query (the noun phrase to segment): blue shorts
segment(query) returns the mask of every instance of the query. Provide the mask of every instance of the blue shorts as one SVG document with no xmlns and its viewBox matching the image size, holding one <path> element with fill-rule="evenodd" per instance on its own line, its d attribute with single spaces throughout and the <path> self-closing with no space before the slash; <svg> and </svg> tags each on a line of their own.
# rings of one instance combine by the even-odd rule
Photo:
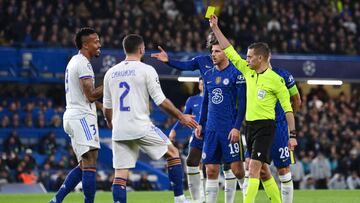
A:
<svg viewBox="0 0 360 203">
<path fill-rule="evenodd" d="M 207 164 L 212 164 L 231 163 L 237 161 L 243 161 L 243 150 L 242 145 L 240 140 L 238 143 L 231 143 L 228 137 L 230 130 L 226 131 L 208 131 L 208 129 L 205 133 L 202 157 L 202 163 Z"/>
<path fill-rule="evenodd" d="M 201 152 L 203 148 L 203 146 L 204 140 L 202 139 L 198 139 L 193 132 L 192 135 L 189 141 L 190 145 L 190 148 L 195 148 L 200 150 Z"/>
<path fill-rule="evenodd" d="M 272 145 L 271 152 L 270 156 L 274 164 L 277 168 L 287 167 L 287 166 L 291 165 L 291 154 L 288 148 L 288 141 L 289 137 L 288 132 L 288 126 L 286 120 L 282 121 L 276 122 L 275 137 Z M 246 150 L 245 153 L 245 157 L 248 158 L 250 157 L 248 150 Z"/>
</svg>

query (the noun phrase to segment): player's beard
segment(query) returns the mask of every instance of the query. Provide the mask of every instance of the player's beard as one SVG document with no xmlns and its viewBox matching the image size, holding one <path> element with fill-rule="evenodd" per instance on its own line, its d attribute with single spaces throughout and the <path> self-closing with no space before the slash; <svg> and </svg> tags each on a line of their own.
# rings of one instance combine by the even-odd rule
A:
<svg viewBox="0 0 360 203">
<path fill-rule="evenodd" d="M 101 52 L 100 50 L 96 52 L 95 57 L 98 58 L 100 56 Z"/>
<path fill-rule="evenodd" d="M 142 55 L 140 59 L 141 62 L 144 62 L 144 55 Z"/>
</svg>

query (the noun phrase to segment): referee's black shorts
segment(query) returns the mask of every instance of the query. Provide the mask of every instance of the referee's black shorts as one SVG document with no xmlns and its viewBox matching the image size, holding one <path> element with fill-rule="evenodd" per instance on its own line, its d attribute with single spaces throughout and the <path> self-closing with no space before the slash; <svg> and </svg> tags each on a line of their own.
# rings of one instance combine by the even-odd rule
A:
<svg viewBox="0 0 360 203">
<path fill-rule="evenodd" d="M 247 149 L 250 154 L 250 158 L 256 160 L 270 164 L 271 160 L 271 157 L 270 159 L 272 145 L 275 135 L 275 121 L 273 120 L 257 120 L 255 121 L 246 121 L 246 137 Z"/>
</svg>

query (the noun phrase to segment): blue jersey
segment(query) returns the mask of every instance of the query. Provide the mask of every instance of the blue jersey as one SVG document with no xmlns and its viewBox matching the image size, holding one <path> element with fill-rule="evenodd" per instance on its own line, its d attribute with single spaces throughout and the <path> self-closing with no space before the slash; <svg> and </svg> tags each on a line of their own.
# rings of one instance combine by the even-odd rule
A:
<svg viewBox="0 0 360 203">
<path fill-rule="evenodd" d="M 240 129 L 245 113 L 246 97 L 246 86 L 245 79 L 241 73 L 230 63 L 228 67 L 220 71 L 214 67 L 207 71 L 203 74 L 204 88 L 204 97 L 200 120 L 200 125 L 205 126 L 205 131 L 225 130 L 229 130 L 232 128 Z"/>
<path fill-rule="evenodd" d="M 275 67 L 273 67 L 272 70 L 283 78 L 284 78 L 285 83 L 288 90 L 289 90 L 290 96 L 293 96 L 297 94 L 298 92 L 295 82 L 294 77 L 287 71 L 286 70 Z M 276 115 L 275 120 L 277 121 L 275 122 L 280 122 L 286 120 L 285 113 L 282 108 L 279 101 L 277 101 L 275 109 Z"/>
<path fill-rule="evenodd" d="M 184 114 L 190 114 L 195 115 L 195 120 L 198 121 L 199 121 L 200 117 L 200 114 L 203 97 L 202 95 L 198 94 L 199 95 L 191 96 L 186 100 Z M 179 126 L 179 121 L 177 121 L 173 128 L 175 131 Z"/>
<path fill-rule="evenodd" d="M 210 55 L 204 55 L 200 56 L 197 56 L 192 59 L 188 61 L 181 61 L 173 60 L 169 59 L 168 64 L 169 65 L 179 70 L 185 71 L 189 71 L 200 70 L 201 77 L 202 76 L 203 76 L 205 72 L 213 67 L 213 62 Z"/>
</svg>

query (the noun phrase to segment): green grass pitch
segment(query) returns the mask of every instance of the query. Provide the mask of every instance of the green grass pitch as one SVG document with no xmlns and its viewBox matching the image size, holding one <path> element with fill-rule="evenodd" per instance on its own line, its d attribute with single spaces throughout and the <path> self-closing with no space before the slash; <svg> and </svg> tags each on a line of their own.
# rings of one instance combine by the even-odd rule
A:
<svg viewBox="0 0 360 203">
<path fill-rule="evenodd" d="M 355 203 L 360 202 L 360 190 L 302 190 L 300 191 L 295 191 L 294 198 L 294 203 Z M 128 192 L 128 203 L 169 203 L 173 202 L 172 192 Z M 0 194 L 0 203 L 46 203 L 53 197 L 54 193 L 49 193 L 47 194 Z M 97 192 L 95 202 L 100 203 L 112 203 L 112 194 L 109 192 Z M 63 203 L 79 203 L 83 202 L 83 198 L 82 193 L 75 193 L 73 192 L 65 199 Z M 270 201 L 266 198 L 266 194 L 260 190 L 257 196 L 256 203 L 270 203 Z M 236 195 L 235 203 L 242 203 L 242 194 L 239 190 Z M 219 194 L 218 203 L 224 203 L 224 194 L 222 190 Z M 187 192 L 186 194 L 188 197 L 189 195 Z"/>
</svg>

